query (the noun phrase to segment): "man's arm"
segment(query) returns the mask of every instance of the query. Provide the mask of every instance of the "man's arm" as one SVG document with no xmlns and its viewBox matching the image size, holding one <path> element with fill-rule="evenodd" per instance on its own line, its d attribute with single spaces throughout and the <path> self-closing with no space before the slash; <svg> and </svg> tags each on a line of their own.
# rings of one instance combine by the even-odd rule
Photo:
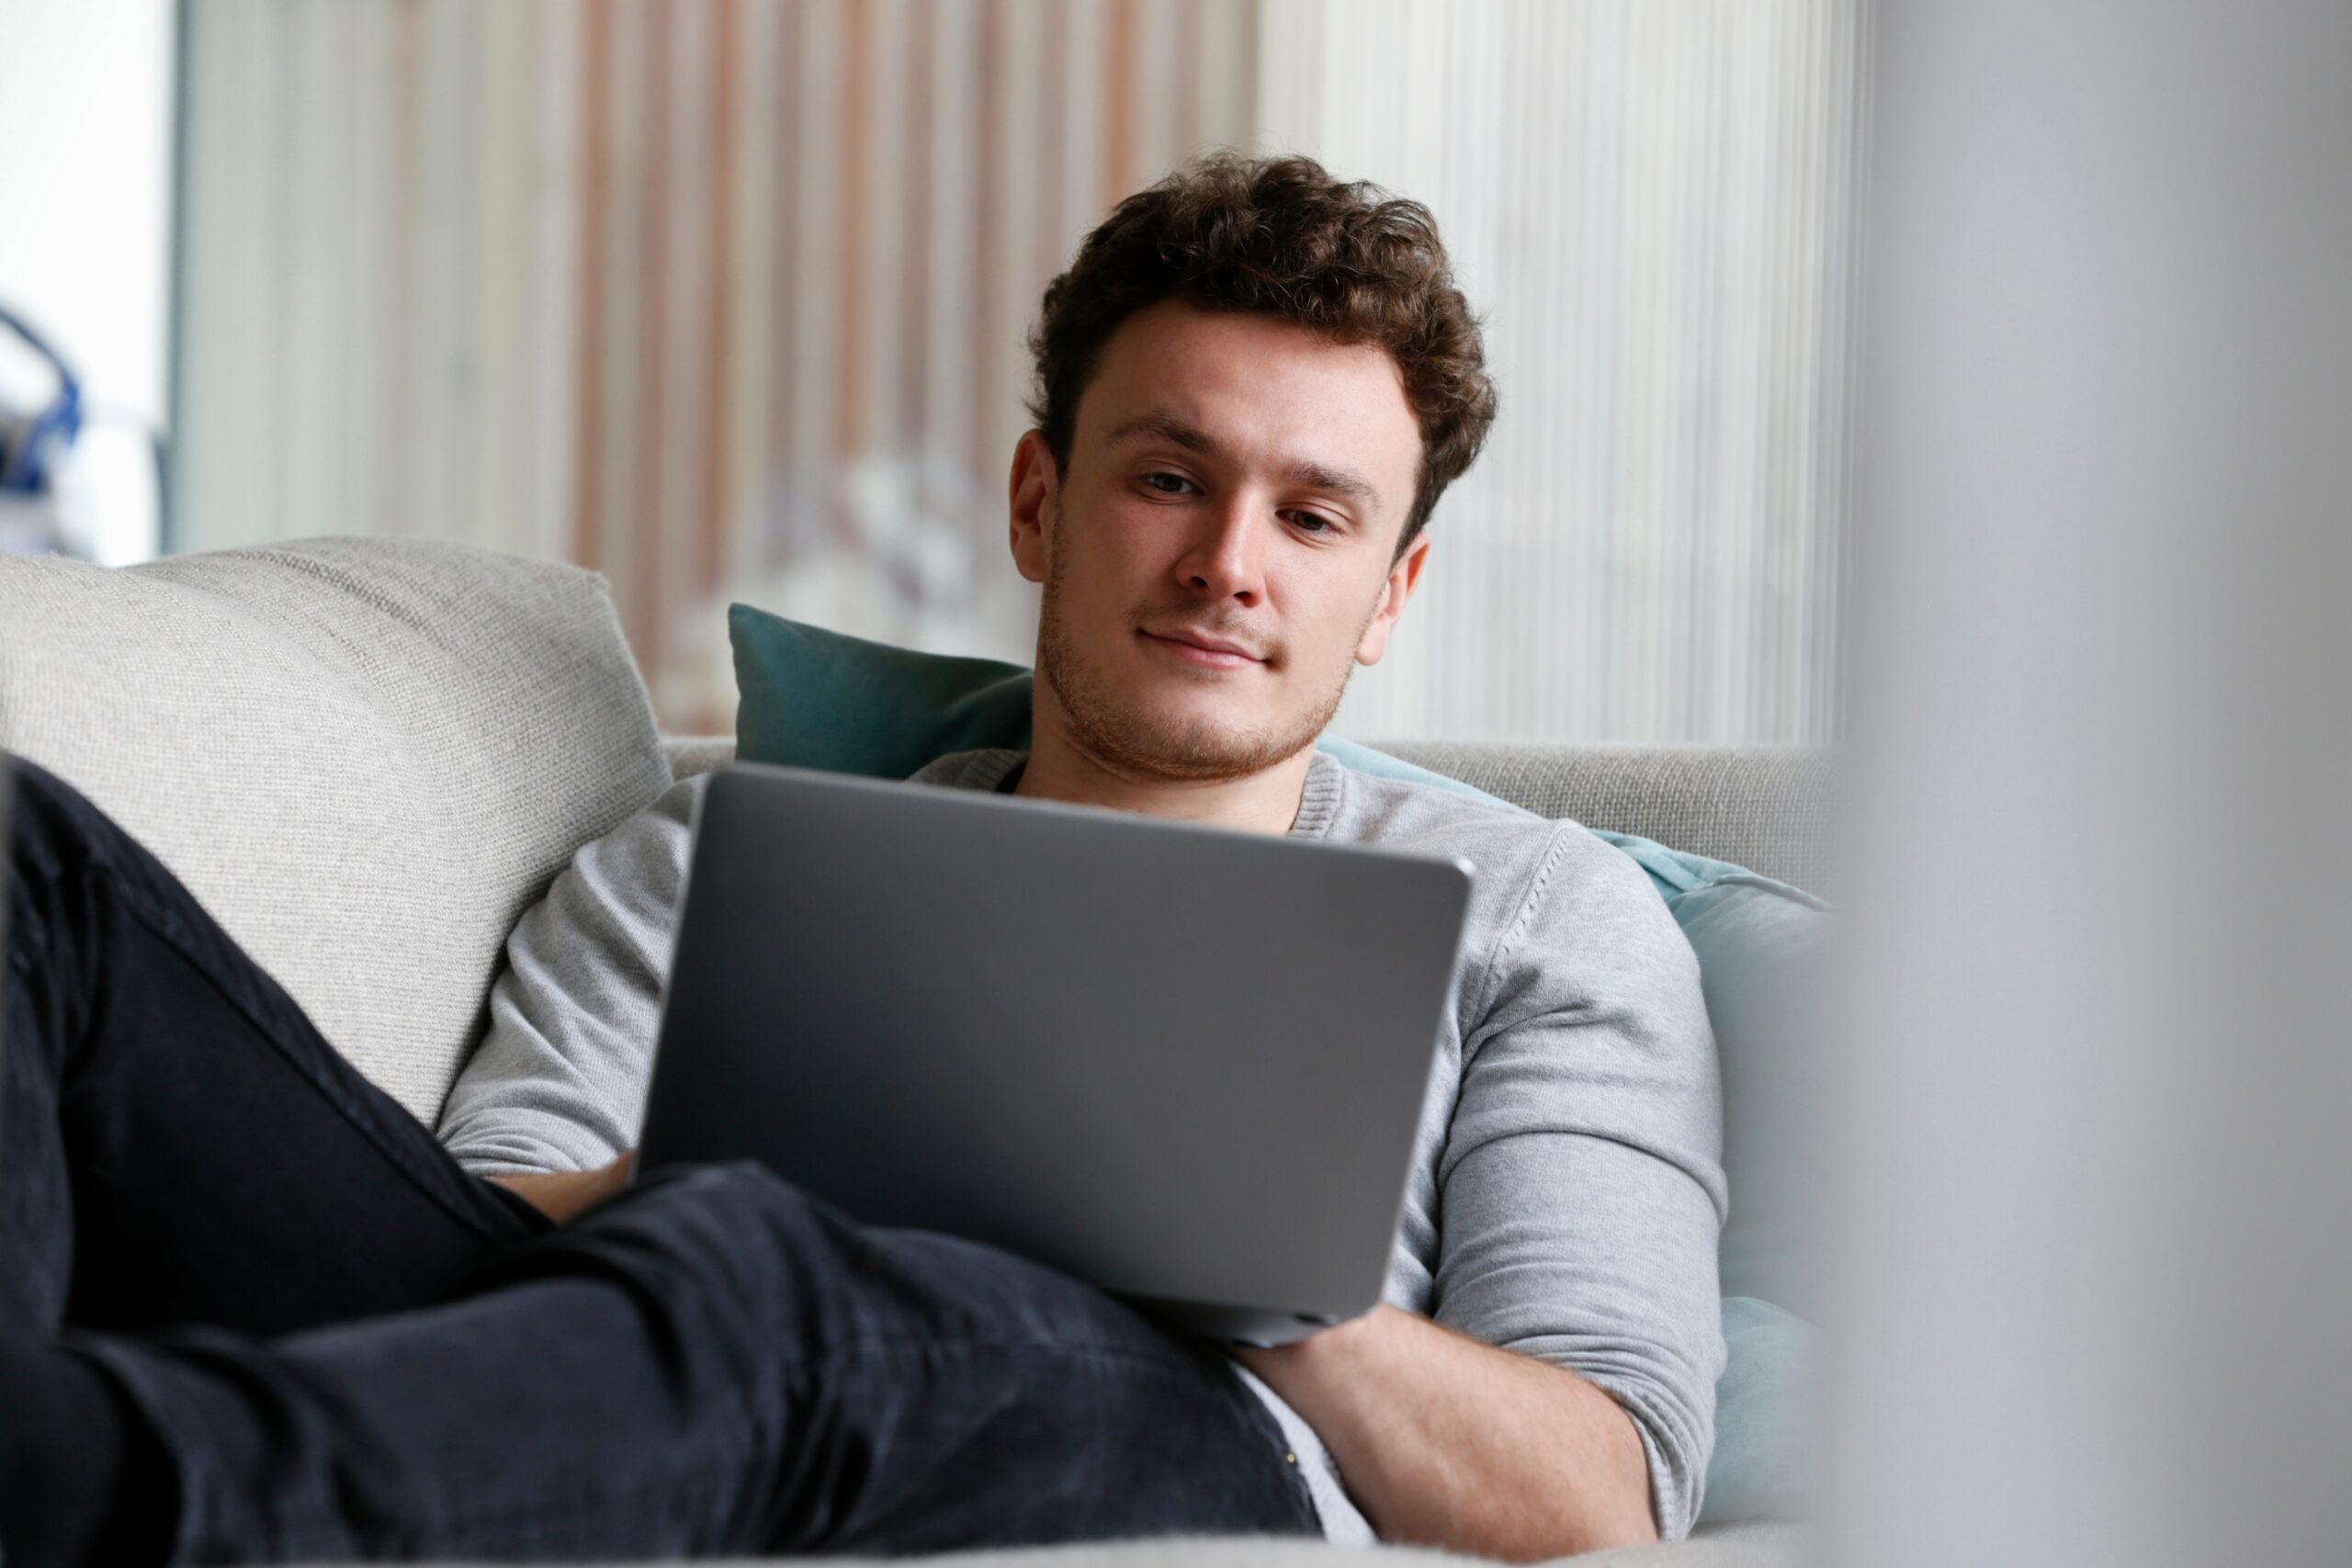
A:
<svg viewBox="0 0 2352 1568">
<path fill-rule="evenodd" d="M 583 1171 L 511 1173 L 488 1178 L 522 1196 L 559 1225 L 566 1223 L 628 1188 L 636 1157 L 634 1149 L 605 1166 Z"/>
<path fill-rule="evenodd" d="M 500 1178 L 545 1172 L 581 1173 L 606 1168 L 635 1143 L 641 1122 L 664 977 L 671 963 L 677 900 L 686 869 L 693 807 L 709 775 L 676 783 L 649 807 L 579 850 L 539 902 L 524 914 L 506 942 L 507 964 L 492 987 L 488 1032 L 459 1074 L 444 1105 L 437 1135 L 462 1166 L 479 1175 Z"/>
<path fill-rule="evenodd" d="M 1430 1545 L 1507 1561 L 1528 1562 L 1657 1539 L 1644 1446 L 1630 1416 L 1609 1394 L 1572 1371 L 1470 1339 L 1418 1315 L 1384 1305 L 1365 1316 L 1274 1350 L 1238 1348 L 1233 1353 L 1306 1419 L 1327 1444 L 1356 1500 L 1383 1540 Z"/>
<path fill-rule="evenodd" d="M 1475 996 L 1464 998 L 1462 1080 L 1438 1166 L 1438 1243 L 1426 1325 L 1387 1310 L 1276 1353 L 1263 1378 L 1317 1428 L 1357 1503 L 1379 1530 L 1502 1556 L 1554 1556 L 1615 1540 L 1685 1535 L 1696 1517 L 1713 1434 L 1714 1384 L 1724 1364 L 1716 1255 L 1724 1204 L 1719 1075 L 1694 953 L 1645 875 L 1629 859 L 1571 825 L 1560 825 L 1513 901 Z"/>
</svg>

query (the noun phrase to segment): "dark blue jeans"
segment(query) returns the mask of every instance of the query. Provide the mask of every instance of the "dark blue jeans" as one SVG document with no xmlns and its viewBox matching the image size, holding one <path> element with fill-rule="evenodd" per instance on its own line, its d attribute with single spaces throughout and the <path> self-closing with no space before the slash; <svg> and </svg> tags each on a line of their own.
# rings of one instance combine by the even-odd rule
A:
<svg viewBox="0 0 2352 1568">
<path fill-rule="evenodd" d="M 1315 1532 L 1316 1512 L 1277 1427 L 1217 1348 L 1169 1330 L 1099 1291 L 1003 1251 L 936 1234 L 862 1226 L 753 1164 L 668 1171 L 559 1230 L 512 1195 L 458 1168 L 426 1130 L 350 1068 L 162 864 L 68 784 L 17 761 L 0 1098 L 0 1332 L 53 1339 L 101 1367 L 168 1452 L 177 1485 L 175 1556 L 190 1559 L 653 1556 L 751 1551 L 887 1553 L 1183 1532 Z"/>
</svg>

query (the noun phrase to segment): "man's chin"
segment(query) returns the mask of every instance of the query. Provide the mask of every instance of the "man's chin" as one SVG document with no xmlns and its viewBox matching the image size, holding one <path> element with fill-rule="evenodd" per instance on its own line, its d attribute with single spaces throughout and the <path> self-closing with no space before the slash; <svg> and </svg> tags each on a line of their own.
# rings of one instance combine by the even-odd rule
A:
<svg viewBox="0 0 2352 1568">
<path fill-rule="evenodd" d="M 1255 731 L 1181 710 L 1087 715 L 1075 727 L 1080 741 L 1107 762 L 1131 773 L 1173 781 L 1216 782 L 1250 776 L 1287 761 L 1314 741 L 1314 730 L 1295 736 L 1275 731 Z"/>
</svg>

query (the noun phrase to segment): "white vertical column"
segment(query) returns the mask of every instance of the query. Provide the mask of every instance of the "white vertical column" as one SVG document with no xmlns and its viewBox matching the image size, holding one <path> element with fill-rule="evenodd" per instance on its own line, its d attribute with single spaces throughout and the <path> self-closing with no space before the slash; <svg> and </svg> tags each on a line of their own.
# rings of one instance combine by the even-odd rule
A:
<svg viewBox="0 0 2352 1568">
<path fill-rule="evenodd" d="M 1345 177 L 1368 177 L 1433 209 L 1465 292 L 1483 317 L 1504 409 L 1485 457 L 1442 502 L 1425 589 L 1381 668 L 1359 677 L 1339 720 L 1346 733 L 1539 739 L 1792 740 L 1828 739 L 1835 711 L 1813 699 L 1841 606 L 1845 321 L 1851 291 L 1850 146 L 1859 92 L 1852 0 L 1266 0 L 1261 14 L 1257 104 L 1263 148 L 1308 152 Z"/>
<path fill-rule="evenodd" d="M 1859 1564 L 2151 1565 L 2343 1562 L 2352 1533 L 2352 1354 L 2343 1308 L 2352 1276 L 2350 986 L 2352 623 L 2342 609 L 2352 554 L 2352 12 L 2336 0 L 2152 6 L 2129 0 L 1913 0 L 1880 9 L 1854 724 L 1865 817 L 1854 910 L 1856 996 L 1838 1070 L 1838 1221 L 1836 1560 Z"/>
<path fill-rule="evenodd" d="M 560 559 L 570 552 L 574 508 L 582 345 L 578 332 L 582 266 L 581 232 L 586 199 L 582 118 L 585 96 L 585 18 L 575 0 L 537 0 L 531 33 L 537 85 L 529 165 L 528 285 L 522 303 L 526 345 L 520 361 L 516 548 L 526 554 Z"/>
<path fill-rule="evenodd" d="M 778 63 L 784 17 L 773 0 L 741 5 L 736 42 L 738 80 L 734 257 L 732 266 L 737 303 L 735 335 L 728 346 L 726 516 L 728 524 L 721 597 L 750 580 L 761 563 L 763 494 L 771 476 L 782 470 L 785 455 L 772 447 L 769 435 L 780 367 L 773 357 L 775 319 L 790 310 L 790 300 L 779 298 L 780 248 L 791 243 L 795 215 L 781 210 L 775 198 L 780 161 L 791 154 L 782 132 L 786 122 Z M 722 670 L 716 680 L 732 679 Z"/>
</svg>

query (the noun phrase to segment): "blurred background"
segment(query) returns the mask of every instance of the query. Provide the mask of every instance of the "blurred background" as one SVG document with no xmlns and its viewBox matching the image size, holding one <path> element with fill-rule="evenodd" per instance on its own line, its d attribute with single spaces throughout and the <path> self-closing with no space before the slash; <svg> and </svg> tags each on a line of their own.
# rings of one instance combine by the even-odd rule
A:
<svg viewBox="0 0 2352 1568">
<path fill-rule="evenodd" d="M 1005 558 L 1002 491 L 1029 373 L 1023 340 L 1044 285 L 1114 200 L 1210 146 L 1301 151 L 1432 206 L 1487 326 L 1505 411 L 1485 458 L 1440 507 L 1431 576 L 1388 660 L 1357 678 L 1337 728 L 1355 736 L 1816 742 L 1838 733 L 1861 64 L 1859 0 L 0 0 L 0 308 L 14 310 L 79 377 L 83 421 L 38 514 L 18 506 L 17 536 L 112 561 L 331 533 L 426 533 L 578 561 L 607 575 L 665 728 L 730 731 L 734 699 L 722 610 L 734 598 L 866 637 L 1027 661 L 1035 604 Z M 0 343 L 0 412 L 37 418 L 55 399 L 46 361 Z"/>
<path fill-rule="evenodd" d="M 2342 1325 L 2352 1247 L 2352 1067 L 2342 954 L 2352 942 L 2352 6 L 2325 0 L 0 0 L 0 546 L 121 560 L 319 533 L 431 533 L 585 562 L 607 574 L 669 728 L 730 728 L 721 605 L 734 596 L 866 636 L 1025 660 L 1034 605 L 1002 559 L 1001 490 L 1026 374 L 1021 339 L 1040 288 L 1109 203 L 1202 147 L 1297 148 L 1431 204 L 1487 322 L 1506 406 L 1487 457 L 1439 510 L 1433 573 L 1388 660 L 1356 683 L 1340 726 L 1358 737 L 1841 742 L 1852 941 L 1825 1011 L 1791 1036 L 1807 1149 L 1818 1148 L 1827 1382 L 1824 1561 L 1877 1565 L 2320 1563 L 2352 1558 L 2352 1362 Z"/>
</svg>

